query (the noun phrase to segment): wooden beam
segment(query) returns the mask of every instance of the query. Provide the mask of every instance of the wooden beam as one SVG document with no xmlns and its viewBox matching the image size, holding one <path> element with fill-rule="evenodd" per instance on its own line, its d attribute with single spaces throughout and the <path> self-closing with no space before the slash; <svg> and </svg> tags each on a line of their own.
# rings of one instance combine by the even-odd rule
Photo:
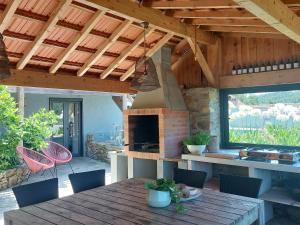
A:
<svg viewBox="0 0 300 225">
<path fill-rule="evenodd" d="M 98 48 L 97 52 L 92 56 L 91 56 L 81 69 L 77 72 L 77 76 L 83 76 L 86 71 L 101 57 L 117 40 L 123 33 L 125 31 L 126 31 L 132 22 L 131 20 L 125 20 L 112 34 L 109 38 L 104 41 Z"/>
<path fill-rule="evenodd" d="M 162 39 L 158 41 L 154 47 L 149 50 L 146 54 L 147 57 L 151 57 L 154 54 L 170 40 L 174 34 L 172 33 L 167 33 Z M 125 81 L 128 78 L 133 74 L 135 69 L 135 65 L 134 65 L 130 67 L 125 74 L 122 75 L 120 79 L 121 81 Z"/>
<path fill-rule="evenodd" d="M 279 0 L 265 1 L 267 0 L 233 0 L 237 3 L 262 20 L 267 23 L 275 29 L 284 34 L 290 38 L 300 44 L 300 18 L 290 9 L 284 3 Z"/>
<path fill-rule="evenodd" d="M 144 33 L 141 33 L 134 42 L 125 49 L 118 58 L 114 60 L 114 61 L 106 70 L 101 73 L 101 79 L 104 79 L 116 68 L 125 60 L 127 56 L 133 52 L 144 40 Z M 146 39 L 155 29 L 153 28 L 148 28 L 146 31 Z"/>
<path fill-rule="evenodd" d="M 72 1 L 73 0 L 61 0 L 58 5 L 51 15 L 51 16 L 44 26 L 41 30 L 39 34 L 32 43 L 27 49 L 24 54 L 22 58 L 19 61 L 16 68 L 20 70 L 24 68 L 30 59 L 36 51 L 42 44 L 43 42 L 49 34 L 50 33 L 51 33 L 59 19 L 61 18 L 65 11 Z"/>
<path fill-rule="evenodd" d="M 172 1 L 162 1 L 144 0 L 143 3 L 144 6 L 151 7 L 157 9 L 196 9 L 217 8 L 237 8 L 241 6 L 239 6 L 231 0 L 194 0 L 184 1 L 180 0 Z"/>
<path fill-rule="evenodd" d="M 221 8 L 239 8 L 242 6 L 240 6 L 231 0 L 194 0 L 184 1 L 180 0 L 172 1 L 160 1 L 148 0 L 144 0 L 143 3 L 144 6 L 151 7 L 157 9 L 205 9 L 212 8 L 216 9 Z M 289 6 L 300 6 L 300 1 L 298 0 L 283 0 L 283 2 Z"/>
<path fill-rule="evenodd" d="M 53 88 L 64 89 L 76 90 L 95 91 L 104 92 L 127 93 L 135 93 L 128 87 L 130 86 L 128 82 L 120 82 L 120 81 L 105 79 L 107 80 L 102 80 L 98 78 L 80 77 L 64 74 L 56 74 L 54 75 L 43 71 L 31 70 L 21 70 L 11 69 L 12 76 L 10 78 L 0 81 L 0 84 L 7 85 L 21 86 L 32 87 Z"/>
<path fill-rule="evenodd" d="M 4 33 L 3 32 L 8 26 L 15 12 L 21 1 L 22 0 L 10 0 L 6 6 L 4 11 L 1 15 L 0 20 L 0 33 Z"/>
<path fill-rule="evenodd" d="M 231 32 L 248 33 L 269 33 L 278 34 L 279 32 L 275 29 L 271 27 L 249 27 L 243 26 L 245 27 L 231 26 L 233 27 L 227 26 L 201 26 L 201 27 L 203 30 L 219 32 Z"/>
<path fill-rule="evenodd" d="M 186 62 L 187 59 L 190 58 L 193 53 L 193 52 L 191 49 L 189 52 L 188 50 L 185 54 L 180 57 L 179 57 L 177 61 L 173 63 L 171 67 L 173 71 L 175 70 L 185 62 Z"/>
<path fill-rule="evenodd" d="M 172 12 L 169 14 L 176 18 L 238 18 L 242 19 L 246 18 L 249 19 L 253 19 L 257 18 L 256 16 L 243 9 L 238 10 L 236 9 L 221 9 L 217 10 L 201 10 L 195 11 L 181 10 L 177 10 L 173 12 Z"/>
<path fill-rule="evenodd" d="M 243 37 L 250 38 L 255 38 L 272 39 L 287 39 L 289 38 L 280 33 L 276 34 L 270 33 L 250 33 L 232 32 L 224 32 L 226 33 L 222 33 L 221 36 L 226 37 L 230 37 L 239 38 Z"/>
<path fill-rule="evenodd" d="M 252 87 L 261 86 L 276 85 L 285 84 L 300 83 L 300 69 L 292 69 L 290 70 L 286 70 L 267 72 L 260 73 L 256 73 L 244 75 L 239 75 L 231 76 L 233 75 L 224 76 L 220 77 L 220 88 L 224 89 L 227 88 L 231 88 Z"/>
<path fill-rule="evenodd" d="M 95 26 L 103 16 L 106 12 L 107 11 L 97 11 L 93 16 L 85 25 L 83 29 L 80 33 L 76 34 L 75 38 L 73 40 L 69 45 L 67 49 L 60 55 L 54 64 L 50 67 L 49 72 L 51 73 L 55 73 L 64 62 L 76 48 L 89 34 L 90 32 Z"/>
<path fill-rule="evenodd" d="M 189 43 L 197 61 L 199 64 L 204 74 L 210 85 L 214 86 L 214 88 L 217 84 L 216 85 L 216 80 L 205 58 L 199 46 L 195 41 L 195 39 L 189 38 L 187 38 L 188 43 Z"/>
<path fill-rule="evenodd" d="M 249 26 L 264 27 L 268 27 L 269 25 L 262 21 L 258 19 L 225 19 L 207 18 L 199 18 L 195 19 L 192 19 L 191 24 L 196 25 L 208 25 L 227 26 Z"/>
<path fill-rule="evenodd" d="M 96 8 L 104 10 L 104 9 L 108 10 L 112 13 L 125 18 L 140 22 L 146 21 L 150 23 L 150 26 L 168 33 L 173 33 L 181 37 L 186 38 L 188 35 L 186 28 L 188 27 L 192 27 L 192 25 L 187 25 L 172 17 L 164 15 L 160 10 L 154 9 L 142 6 L 129 0 L 121 0 L 123 1 L 115 0 L 77 0 L 77 1 L 90 6 Z M 198 42 L 205 44 L 213 44 L 216 42 L 217 38 L 213 33 L 209 32 L 203 32 L 201 29 L 197 30 L 198 35 Z"/>
</svg>

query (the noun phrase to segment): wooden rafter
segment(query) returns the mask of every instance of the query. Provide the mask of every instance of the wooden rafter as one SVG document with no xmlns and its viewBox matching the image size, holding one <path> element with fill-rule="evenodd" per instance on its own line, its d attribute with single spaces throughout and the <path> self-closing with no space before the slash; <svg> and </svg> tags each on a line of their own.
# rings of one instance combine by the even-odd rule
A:
<svg viewBox="0 0 300 225">
<path fill-rule="evenodd" d="M 201 27 L 203 30 L 221 32 L 235 32 L 252 33 L 277 33 L 279 32 L 275 29 L 271 27 L 255 27 L 251 26 L 247 27 L 245 26 L 241 27 L 237 26 L 201 26 Z"/>
<path fill-rule="evenodd" d="M 270 1 L 262 0 L 234 0 L 234 1 L 265 22 L 280 32 L 284 34 L 290 38 L 300 44 L 300 18 L 280 0 L 274 0 Z"/>
<path fill-rule="evenodd" d="M 169 14 L 176 18 L 243 18 L 254 19 L 257 17 L 252 14 L 248 12 L 249 11 L 243 9 L 239 10 L 235 9 L 221 9 L 217 10 L 207 10 L 205 11 L 201 10 L 196 11 L 180 10 L 174 11 Z"/>
<path fill-rule="evenodd" d="M 117 40 L 123 33 L 125 31 L 126 31 L 132 22 L 131 20 L 125 20 L 112 34 L 109 38 L 104 41 L 98 48 L 97 52 L 92 56 L 91 56 L 81 69 L 77 72 L 77 76 L 83 76 L 86 71 L 107 51 Z"/>
<path fill-rule="evenodd" d="M 23 56 L 19 61 L 16 68 L 19 69 L 23 69 L 26 65 L 37 49 L 41 46 L 43 42 L 49 34 L 54 28 L 56 24 L 60 18 L 64 13 L 66 9 L 70 4 L 72 0 L 62 0 L 53 12 L 51 16 L 42 29 L 40 33 L 35 39 L 29 47 L 28 47 Z"/>
<path fill-rule="evenodd" d="M 85 25 L 83 29 L 80 33 L 78 33 L 74 39 L 68 47 L 63 53 L 63 54 L 59 56 L 59 57 L 54 64 L 50 67 L 49 72 L 51 73 L 55 73 L 64 62 L 76 48 L 88 35 L 95 25 L 96 25 L 106 12 L 107 11 L 97 11 L 92 17 Z"/>
<path fill-rule="evenodd" d="M 14 14 L 17 9 L 18 5 L 20 4 L 21 0 L 10 0 L 5 9 L 0 18 L 0 33 L 2 33 L 8 25 L 10 23 L 11 19 L 12 18 Z"/>
<path fill-rule="evenodd" d="M 117 80 L 108 80 L 110 79 L 102 80 L 98 79 L 100 78 L 80 77 L 74 76 L 66 74 L 58 74 L 54 75 L 44 71 L 36 70 L 29 70 L 27 69 L 21 70 L 11 69 L 12 76 L 10 78 L 6 79 L 0 81 L 0 84 L 6 85 L 23 86 L 33 87 L 54 88 L 62 89 L 79 90 L 97 91 L 104 92 L 127 93 L 134 93 L 129 87 L 129 82 L 121 82 Z"/>
<path fill-rule="evenodd" d="M 186 28 L 193 25 L 187 25 L 182 23 L 176 19 L 169 16 L 164 15 L 159 10 L 141 6 L 129 0 L 124 0 L 120 1 L 116 0 L 79 0 L 77 1 L 95 8 L 102 9 L 110 10 L 110 12 L 115 14 L 119 16 L 134 20 L 138 22 L 146 21 L 150 23 L 151 26 L 160 30 L 167 32 L 167 33 L 172 32 L 176 35 L 186 38 L 189 35 Z M 197 30 L 198 36 L 198 42 L 205 44 L 214 44 L 217 39 L 213 33 L 209 32 L 203 32 L 201 29 Z"/>
<path fill-rule="evenodd" d="M 237 8 L 241 7 L 233 1 L 231 0 L 194 0 L 184 1 L 180 0 L 172 1 L 162 1 L 144 0 L 142 5 L 158 9 L 203 9 L 212 8 L 216 9 L 221 8 Z M 289 6 L 300 6 L 300 1 L 298 0 L 282 0 L 283 2 Z"/>
<path fill-rule="evenodd" d="M 114 60 L 114 61 L 106 70 L 101 73 L 101 79 L 104 79 L 116 68 L 125 60 L 127 56 L 133 52 L 144 40 L 144 33 L 143 33 L 139 35 L 134 42 L 125 49 L 118 58 Z M 148 28 L 146 31 L 146 37 L 150 35 L 155 29 L 156 28 Z"/>
<path fill-rule="evenodd" d="M 212 72 L 212 71 L 209 66 L 203 54 L 201 49 L 196 41 L 196 36 L 194 39 L 190 38 L 187 38 L 187 41 L 191 47 L 192 50 L 194 54 L 196 59 L 200 66 L 205 76 L 209 83 L 210 84 L 213 86 L 216 86 L 216 81 L 215 77 Z"/>
<path fill-rule="evenodd" d="M 164 45 L 171 39 L 174 34 L 172 33 L 168 33 L 161 39 L 157 42 L 155 46 L 150 49 L 146 54 L 146 57 L 150 57 L 159 49 Z M 120 79 L 121 81 L 125 81 L 128 78 L 133 74 L 135 69 L 135 65 L 132 65 L 127 71 L 127 72 L 122 75 Z"/>
<path fill-rule="evenodd" d="M 227 26 L 249 26 L 264 27 L 269 26 L 269 25 L 262 21 L 258 19 L 224 19 L 206 18 L 199 18 L 195 19 L 192 19 L 191 23 L 194 25 L 208 25 Z"/>
</svg>

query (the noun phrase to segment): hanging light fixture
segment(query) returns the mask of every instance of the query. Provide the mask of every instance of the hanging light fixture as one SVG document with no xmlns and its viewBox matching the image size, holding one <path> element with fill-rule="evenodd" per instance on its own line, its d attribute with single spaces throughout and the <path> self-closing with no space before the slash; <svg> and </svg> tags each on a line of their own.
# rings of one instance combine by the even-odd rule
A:
<svg viewBox="0 0 300 225">
<path fill-rule="evenodd" d="M 9 60 L 7 55 L 5 43 L 4 43 L 2 34 L 0 32 L 0 80 L 8 78 L 11 76 L 9 65 Z"/>
<path fill-rule="evenodd" d="M 150 57 L 147 57 L 146 42 L 146 31 L 149 27 L 149 23 L 147 22 L 142 22 L 141 25 L 143 26 L 144 30 L 144 52 L 143 56 L 139 58 L 135 65 L 135 75 L 132 81 L 131 82 L 130 88 L 137 91 L 145 92 L 154 90 L 160 88 L 160 86 L 156 69 L 155 65 L 153 61 Z"/>
</svg>

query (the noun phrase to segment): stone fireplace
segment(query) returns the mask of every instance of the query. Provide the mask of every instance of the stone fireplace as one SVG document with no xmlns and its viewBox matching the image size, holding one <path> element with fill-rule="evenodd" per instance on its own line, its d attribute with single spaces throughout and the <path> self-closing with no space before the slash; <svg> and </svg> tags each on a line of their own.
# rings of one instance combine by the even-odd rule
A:
<svg viewBox="0 0 300 225">
<path fill-rule="evenodd" d="M 180 156 L 182 151 L 182 147 L 181 143 L 184 138 L 189 135 L 189 112 L 188 112 L 182 95 L 177 83 L 176 79 L 171 70 L 171 49 L 164 47 L 152 57 L 155 64 L 161 88 L 147 92 L 139 92 L 136 97 L 134 102 L 132 108 L 123 112 L 124 118 L 125 152 L 130 157 L 155 160 L 167 158 L 172 158 Z"/>
</svg>

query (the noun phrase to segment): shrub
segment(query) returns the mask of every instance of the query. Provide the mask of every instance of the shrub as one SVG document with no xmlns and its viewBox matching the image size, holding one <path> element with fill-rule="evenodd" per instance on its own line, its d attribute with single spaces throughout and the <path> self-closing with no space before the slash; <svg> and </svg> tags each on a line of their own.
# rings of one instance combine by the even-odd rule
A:
<svg viewBox="0 0 300 225">
<path fill-rule="evenodd" d="M 183 144 L 186 145 L 208 145 L 208 144 L 210 140 L 210 135 L 206 132 L 201 131 L 197 133 L 196 134 L 186 138 L 185 140 L 184 138 Z"/>
<path fill-rule="evenodd" d="M 18 162 L 16 154 L 16 147 L 22 139 L 22 129 L 21 118 L 18 113 L 18 109 L 16 103 L 14 99 L 10 94 L 7 88 L 3 86 L 0 86 L 0 163 L 0 170 L 6 170 L 16 166 Z"/>
</svg>

